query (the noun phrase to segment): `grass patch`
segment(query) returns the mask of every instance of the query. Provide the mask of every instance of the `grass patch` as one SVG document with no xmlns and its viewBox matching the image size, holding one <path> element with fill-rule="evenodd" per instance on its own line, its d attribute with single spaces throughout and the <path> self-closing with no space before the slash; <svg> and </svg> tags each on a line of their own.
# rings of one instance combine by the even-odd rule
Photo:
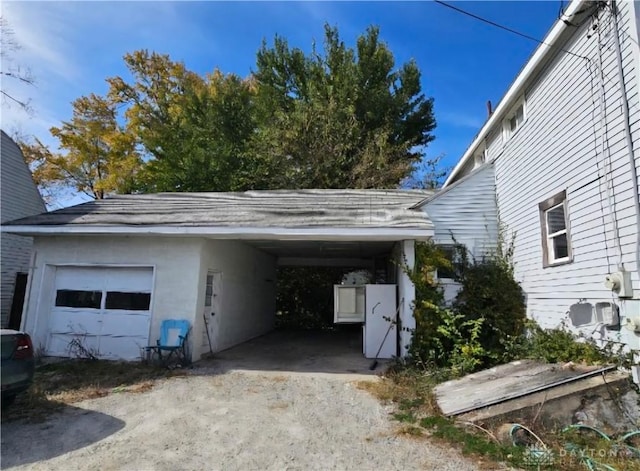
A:
<svg viewBox="0 0 640 471">
<path fill-rule="evenodd" d="M 437 405 L 433 391 L 434 386 L 447 378 L 442 371 L 432 372 L 415 368 L 397 368 L 387 372 L 386 376 L 375 382 L 364 381 L 356 383 L 357 387 L 367 391 L 383 402 L 395 405 L 392 416 L 399 424 L 396 434 L 417 439 L 427 438 L 455 448 L 469 457 L 483 469 L 498 469 L 501 463 L 517 469 L 532 470 L 545 470 L 582 471 L 588 468 L 588 459 L 596 469 L 614 469 L 618 471 L 640 471 L 640 459 L 634 459 L 629 452 L 614 441 L 607 441 L 588 431 L 572 431 L 564 433 L 558 430 L 536 428 L 532 431 L 543 439 L 546 449 L 531 436 L 526 436 L 529 440 L 525 442 L 536 446 L 530 447 L 513 444 L 496 430 L 492 431 L 479 426 L 455 421 L 443 416 Z M 597 467 L 604 464 L 612 468 Z"/>
<path fill-rule="evenodd" d="M 183 370 L 173 370 L 132 362 L 97 361 L 85 360 L 69 360 L 39 366 L 36 370 L 33 383 L 29 390 L 17 396 L 15 403 L 2 412 L 2 421 L 21 419 L 40 419 L 50 413 L 62 409 L 66 405 L 84 400 L 106 396 L 110 394 L 127 392 L 138 393 L 149 391 L 157 379 L 184 374 Z"/>
</svg>

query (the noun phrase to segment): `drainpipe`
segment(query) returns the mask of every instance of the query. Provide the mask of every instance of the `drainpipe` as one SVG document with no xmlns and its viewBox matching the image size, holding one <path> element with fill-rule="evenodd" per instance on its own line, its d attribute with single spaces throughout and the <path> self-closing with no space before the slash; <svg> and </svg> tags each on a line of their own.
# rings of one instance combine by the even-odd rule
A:
<svg viewBox="0 0 640 471">
<path fill-rule="evenodd" d="M 634 202 L 634 206 L 636 214 L 637 227 L 640 227 L 640 198 L 638 188 L 638 178 L 635 164 L 633 144 L 631 134 L 629 110 L 623 69 L 623 65 L 618 24 L 618 15 L 617 2 L 614 0 L 611 5 L 613 17 L 613 23 L 615 35 L 614 39 L 619 81 L 622 95 L 622 105 L 625 139 L 631 171 L 633 189 L 635 190 Z M 640 231 L 636 231 L 637 240 L 636 241 L 636 272 L 640 275 Z"/>
</svg>

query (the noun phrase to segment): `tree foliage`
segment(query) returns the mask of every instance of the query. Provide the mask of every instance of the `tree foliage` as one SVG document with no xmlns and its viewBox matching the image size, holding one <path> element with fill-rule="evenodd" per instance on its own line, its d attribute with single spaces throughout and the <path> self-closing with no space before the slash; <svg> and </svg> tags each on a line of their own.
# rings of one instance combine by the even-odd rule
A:
<svg viewBox="0 0 640 471">
<path fill-rule="evenodd" d="M 313 47 L 310 53 L 289 46 L 284 38 L 276 36 L 271 46 L 264 42 L 258 52 L 255 70 L 247 79 L 217 70 L 201 76 L 168 56 L 144 50 L 126 54 L 124 60 L 131 78 L 108 77 L 109 91 L 104 99 L 93 95 L 75 101 L 73 119 L 52 130 L 65 154 L 53 154 L 39 144 L 29 150 L 38 162 L 48 162 L 40 174 L 43 180 L 72 183 L 77 189 L 99 199 L 109 192 L 210 191 L 241 191 L 250 189 L 305 188 L 395 188 L 410 175 L 421 161 L 425 148 L 433 139 L 433 101 L 422 93 L 419 69 L 413 60 L 396 68 L 393 53 L 379 37 L 379 30 L 373 26 L 357 39 L 355 47 L 348 47 L 341 39 L 336 28 L 326 27 L 322 48 Z"/>
<path fill-rule="evenodd" d="M 148 191 L 228 191 L 241 189 L 246 179 L 247 166 L 244 159 L 247 141 L 255 127 L 252 116 L 253 94 L 251 83 L 233 74 L 225 75 L 217 70 L 203 77 L 187 70 L 183 64 L 172 61 L 169 56 L 143 51 L 125 55 L 125 62 L 134 79 L 131 84 L 119 77 L 107 79 L 110 85 L 109 96 L 116 101 L 129 106 L 125 114 L 130 132 L 138 137 L 149 158 L 141 183 L 141 190 Z"/>
<path fill-rule="evenodd" d="M 340 38 L 337 29 L 326 26 L 323 50 L 318 52 L 315 44 L 310 55 L 297 48 L 290 48 L 285 38 L 276 37 L 271 48 L 264 42 L 258 53 L 255 76 L 258 86 L 257 114 L 262 125 L 252 142 L 254 153 L 264 162 L 268 179 L 275 179 L 275 186 L 291 188 L 326 188 L 330 187 L 367 188 L 393 187 L 409 175 L 422 156 L 420 148 L 433 140 L 431 132 L 436 126 L 432 108 L 433 102 L 422 94 L 418 66 L 411 61 L 396 70 L 394 58 L 387 45 L 380 41 L 378 28 L 372 27 L 358 38 L 356 49 L 348 48 Z"/>
<path fill-rule="evenodd" d="M 80 97 L 72 103 L 73 115 L 71 120 L 63 122 L 61 126 L 51 128 L 52 135 L 58 139 L 61 152 L 52 152 L 38 140 L 33 143 L 21 141 L 20 144 L 24 155 L 33 172 L 34 179 L 40 187 L 70 186 L 94 199 L 101 199 L 111 193 L 129 193 L 135 188 L 137 175 L 142 162 L 135 144 L 135 137 L 122 128 L 117 122 L 115 104 L 107 99 L 93 94 L 86 97 Z"/>
</svg>

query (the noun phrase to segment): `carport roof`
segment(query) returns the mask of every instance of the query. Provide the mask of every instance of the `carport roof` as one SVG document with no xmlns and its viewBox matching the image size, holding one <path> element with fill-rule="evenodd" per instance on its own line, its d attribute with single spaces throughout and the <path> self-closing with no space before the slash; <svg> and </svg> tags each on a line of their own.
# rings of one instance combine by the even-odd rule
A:
<svg viewBox="0 0 640 471">
<path fill-rule="evenodd" d="M 119 195 L 5 223 L 4 232 L 27 234 L 61 234 L 65 233 L 88 234 L 110 233 L 133 234 L 193 234 L 248 238 L 261 237 L 286 238 L 312 234 L 323 235 L 329 240 L 346 235 L 361 235 L 382 240 L 405 238 L 427 238 L 433 234 L 433 227 L 425 212 L 411 208 L 434 192 L 423 190 L 311 190 L 250 191 L 242 193 L 167 193 L 136 195 Z"/>
</svg>

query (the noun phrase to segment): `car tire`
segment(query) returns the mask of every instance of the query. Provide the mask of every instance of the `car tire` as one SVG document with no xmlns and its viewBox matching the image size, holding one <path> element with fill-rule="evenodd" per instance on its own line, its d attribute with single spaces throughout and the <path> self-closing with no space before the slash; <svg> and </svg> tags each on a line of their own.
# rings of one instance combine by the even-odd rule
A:
<svg viewBox="0 0 640 471">
<path fill-rule="evenodd" d="M 4 409 L 10 406 L 15 401 L 16 397 L 15 395 L 9 395 L 11 396 L 6 396 L 1 398 L 1 405 L 2 409 Z"/>
</svg>

